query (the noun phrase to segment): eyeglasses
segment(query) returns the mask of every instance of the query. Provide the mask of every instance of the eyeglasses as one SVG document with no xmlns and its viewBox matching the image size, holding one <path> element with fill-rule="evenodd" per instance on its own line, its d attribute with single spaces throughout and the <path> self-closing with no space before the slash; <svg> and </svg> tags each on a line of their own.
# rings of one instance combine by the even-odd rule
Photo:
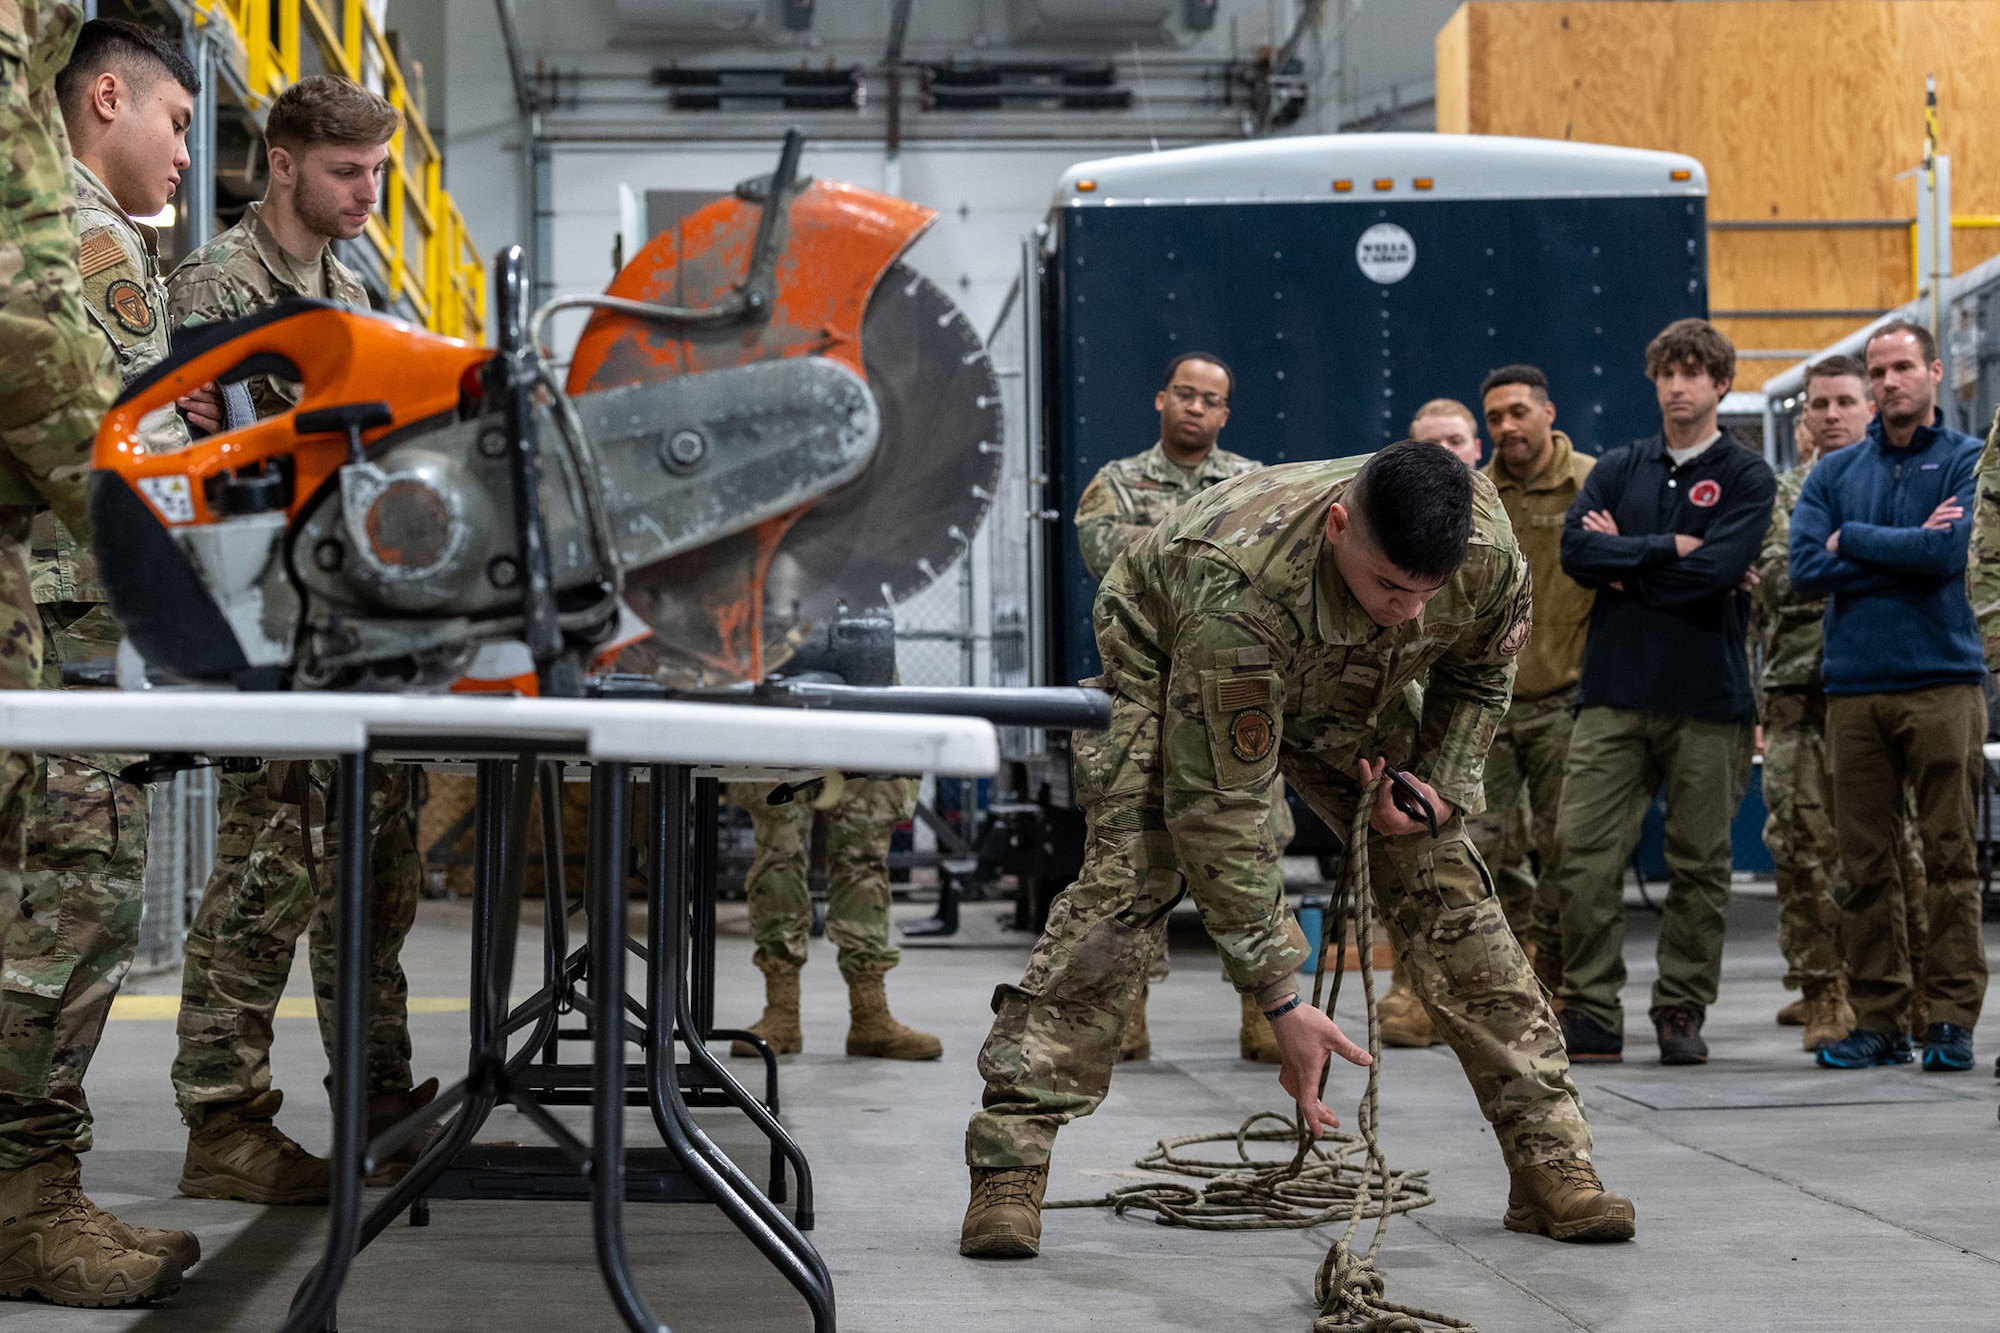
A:
<svg viewBox="0 0 2000 1333">
<path fill-rule="evenodd" d="M 1176 384 L 1170 387 L 1174 398 L 1182 404 L 1190 405 L 1199 400 L 1206 408 L 1213 409 L 1227 408 L 1228 403 L 1227 397 L 1213 392 L 1205 392 L 1184 384 Z"/>
</svg>

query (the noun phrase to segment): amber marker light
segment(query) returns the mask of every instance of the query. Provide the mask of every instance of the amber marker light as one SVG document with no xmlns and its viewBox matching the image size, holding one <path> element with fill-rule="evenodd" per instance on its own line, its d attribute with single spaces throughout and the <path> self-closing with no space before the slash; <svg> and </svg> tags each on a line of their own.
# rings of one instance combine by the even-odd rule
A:
<svg viewBox="0 0 2000 1333">
<path fill-rule="evenodd" d="M 1430 190 L 1434 183 L 1433 178 L 1427 177 L 1418 177 L 1413 180 L 1413 187 L 1418 190 Z"/>
<path fill-rule="evenodd" d="M 1376 191 L 1387 191 L 1393 188 L 1393 179 L 1389 178 L 1378 178 L 1373 181 L 1373 186 Z"/>
<path fill-rule="evenodd" d="M 1076 187 L 1077 192 L 1082 193 L 1087 193 L 1094 192 L 1097 188 L 1097 182 L 1093 179 L 1085 179 L 1077 182 Z"/>
<path fill-rule="evenodd" d="M 1335 193 L 1347 193 L 1352 191 L 1354 182 L 1350 179 L 1335 179 L 1332 184 L 1332 188 Z"/>
<path fill-rule="evenodd" d="M 1690 170 L 1686 169 L 1675 169 L 1670 172 L 1670 177 L 1673 181 L 1682 182 L 1690 180 L 1692 174 Z"/>
</svg>

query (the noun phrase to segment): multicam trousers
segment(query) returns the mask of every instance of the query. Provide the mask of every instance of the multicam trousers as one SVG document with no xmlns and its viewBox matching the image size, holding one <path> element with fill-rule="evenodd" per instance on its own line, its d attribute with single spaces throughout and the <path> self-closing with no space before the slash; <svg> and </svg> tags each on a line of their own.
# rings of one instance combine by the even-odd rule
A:
<svg viewBox="0 0 2000 1333">
<path fill-rule="evenodd" d="M 25 867 L 18 876 L 0 876 L 0 1168 L 15 1169 L 61 1151 L 84 1152 L 91 1146 L 91 1114 L 82 1083 L 120 984 L 128 971 L 139 938 L 147 825 L 147 791 L 114 778 L 131 757 L 100 755 L 34 755 L 26 818 Z M 39 684 L 59 688 L 62 665 L 114 654 L 121 633 L 107 606 L 58 602 L 39 608 L 46 649 Z"/>
<path fill-rule="evenodd" d="M 1764 709 L 1763 791 L 1768 811 L 1763 837 L 1774 861 L 1779 908 L 1778 939 L 1787 964 L 1785 986 L 1797 990 L 1814 981 L 1844 979 L 1846 970 L 1839 903 L 1846 890 L 1833 814 L 1833 793 L 1826 752 L 1826 695 L 1818 689 L 1769 690 Z M 1906 786 L 1903 817 L 1895 833 L 1913 975 L 1922 977 L 1922 945 L 1927 933 L 1925 902 L 1927 895 L 1914 789 Z"/>
<path fill-rule="evenodd" d="M 271 799 L 263 769 L 221 778 L 216 865 L 188 934 L 178 1029 L 179 1051 L 171 1072 L 177 1102 L 188 1125 L 199 1126 L 211 1109 L 245 1100 L 269 1088 L 273 1023 L 300 934 L 310 932 L 309 956 L 322 1041 L 332 1057 L 335 960 L 334 904 L 338 838 L 316 834 L 317 893 L 303 853 L 300 807 Z M 411 779 L 406 765 L 371 765 L 369 819 L 375 895 L 370 906 L 368 1089 L 407 1089 L 411 1083 L 407 1010 L 408 985 L 399 959 L 421 889 L 421 867 L 413 830 Z M 315 763 L 312 786 L 323 792 L 332 786 L 333 765 Z"/>
<path fill-rule="evenodd" d="M 913 814 L 919 784 L 916 778 L 847 779 L 839 800 L 827 813 L 828 893 L 826 935 L 837 949 L 837 965 L 845 978 L 867 970 L 885 971 L 897 965 L 901 954 L 890 942 L 889 842 L 894 828 Z M 756 852 L 745 883 L 757 967 L 767 972 L 774 967 L 800 968 L 806 964 L 812 912 L 808 883 L 808 864 L 814 807 L 808 799 L 773 806 L 766 803 L 773 784 L 731 783 L 728 795 L 751 816 Z"/>
<path fill-rule="evenodd" d="M 1560 945 L 1561 911 L 1556 891 L 1559 880 L 1559 843 L 1555 832 L 1573 726 L 1576 691 L 1568 690 L 1534 701 L 1515 700 L 1497 732 L 1484 767 L 1486 810 L 1466 819 L 1468 834 L 1494 877 L 1504 913 L 1518 940 L 1544 948 Z M 1531 850 L 1539 863 L 1539 875 L 1527 861 Z"/>
<path fill-rule="evenodd" d="M 1077 881 L 1058 896 L 1020 984 L 998 986 L 993 1005 L 997 1017 L 978 1060 L 986 1091 L 967 1129 L 966 1161 L 979 1168 L 1045 1164 L 1060 1126 L 1095 1110 L 1108 1090 L 1123 1026 L 1171 910 L 1187 890 L 1162 806 L 1157 716 L 1123 698 L 1115 702 L 1108 744 L 1079 748 L 1077 788 L 1116 794 L 1086 805 L 1085 860 Z M 1563 1158 L 1588 1158 L 1592 1139 L 1555 1019 L 1506 921 L 1484 868 L 1456 815 L 1431 837 L 1371 838 L 1367 852 L 1377 903 L 1394 947 L 1441 1034 L 1459 1058 L 1510 1169 Z M 1362 789 L 1351 780 L 1322 790 L 1294 786 L 1331 827 L 1347 829 Z M 1379 736 L 1359 751 L 1406 763 L 1413 729 Z M 1270 909 L 1270 904 L 1197 902 L 1211 932 L 1235 927 L 1218 913 Z M 1084 772 L 1092 761 L 1114 764 L 1151 763 L 1151 774 Z"/>
</svg>

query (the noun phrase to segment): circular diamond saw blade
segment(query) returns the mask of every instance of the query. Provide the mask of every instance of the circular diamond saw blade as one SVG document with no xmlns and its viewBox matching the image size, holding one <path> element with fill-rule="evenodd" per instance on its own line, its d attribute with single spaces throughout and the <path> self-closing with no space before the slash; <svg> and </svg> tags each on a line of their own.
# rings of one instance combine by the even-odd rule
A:
<svg viewBox="0 0 2000 1333">
<path fill-rule="evenodd" d="M 766 617 L 775 629 L 825 618 L 843 604 L 855 611 L 898 603 L 931 584 L 966 549 L 987 513 L 1002 468 L 1004 422 L 998 381 L 980 338 L 960 310 L 935 284 L 901 262 L 890 267 L 872 293 L 862 326 L 862 352 L 868 384 L 878 403 L 882 430 L 878 447 L 863 475 L 808 511 L 785 536 L 771 565 L 765 592 Z"/>
</svg>

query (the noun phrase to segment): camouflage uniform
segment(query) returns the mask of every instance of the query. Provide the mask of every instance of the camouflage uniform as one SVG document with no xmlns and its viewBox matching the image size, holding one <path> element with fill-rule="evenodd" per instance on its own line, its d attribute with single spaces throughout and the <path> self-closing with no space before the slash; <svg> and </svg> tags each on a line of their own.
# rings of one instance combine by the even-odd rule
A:
<svg viewBox="0 0 2000 1333">
<path fill-rule="evenodd" d="M 1774 862 L 1779 905 L 1778 942 L 1788 965 L 1784 985 L 1799 990 L 1814 982 L 1845 980 L 1840 903 L 1844 883 L 1832 811 L 1832 785 L 1826 757 L 1826 700 L 1820 676 L 1826 598 L 1805 598 L 1792 591 L 1789 574 L 1790 517 L 1812 466 L 1808 464 L 1786 472 L 1777 481 L 1772 520 L 1756 566 L 1760 579 L 1753 592 L 1753 640 L 1759 645 L 1763 664 L 1759 684 L 1763 699 L 1763 794 L 1768 813 L 1763 835 Z M 1898 831 L 1913 975 L 1921 977 L 1921 942 L 1925 937 L 1925 878 L 1916 826 L 1914 789 L 1906 789 L 1906 806 Z"/>
<path fill-rule="evenodd" d="M 1997 411 L 1976 467 L 1972 530 L 1968 564 L 1968 595 L 1978 623 L 1989 670 L 2000 671 L 2000 411 Z"/>
<path fill-rule="evenodd" d="M 1531 598 L 1527 568 L 1490 483 L 1475 477 L 1475 527 L 1464 563 L 1419 619 L 1388 630 L 1371 621 L 1341 581 L 1324 537 L 1327 513 L 1359 459 L 1277 466 L 1220 486 L 1183 507 L 1113 565 L 1096 602 L 1095 623 L 1114 715 L 1107 731 L 1077 738 L 1076 791 L 1087 821 L 1085 862 L 1077 882 L 1057 898 L 1021 983 L 996 989 L 996 1021 L 980 1057 L 985 1099 L 967 1129 L 967 1162 L 977 1169 L 1042 1166 L 1060 1126 L 1093 1110 L 1106 1094 L 1122 1023 L 1170 909 L 1190 891 L 1235 985 L 1265 1006 L 1293 990 L 1307 945 L 1284 908 L 1267 791 L 1278 772 L 1333 829 L 1346 829 L 1362 794 L 1354 766 L 1377 753 L 1414 770 L 1460 811 L 1480 810 L 1483 759 L 1510 700 L 1513 659 L 1528 636 Z M 1369 839 L 1370 869 L 1388 933 L 1441 1033 L 1458 1054 L 1511 1169 L 1589 1155 L 1590 1135 L 1559 1032 L 1457 814 L 1429 835 Z M 1424 685 L 1420 716 L 1409 696 Z"/>
<path fill-rule="evenodd" d="M 838 802 L 827 813 L 826 835 L 829 891 L 825 932 L 837 949 L 838 967 L 849 979 L 870 968 L 887 971 L 901 960 L 889 934 L 891 896 L 887 855 L 892 829 L 913 815 L 919 782 L 915 778 L 848 779 Z M 808 799 L 772 806 L 765 801 L 775 784 L 731 783 L 729 796 L 752 817 L 756 854 L 744 881 L 758 968 L 805 966 L 812 914 L 808 885 L 808 863 L 814 807 Z"/>
<path fill-rule="evenodd" d="M 1170 459 L 1160 441 L 1135 456 L 1113 460 L 1099 469 L 1080 497 L 1074 519 L 1084 565 L 1094 579 L 1102 580 L 1118 556 L 1140 541 L 1182 503 L 1216 484 L 1261 469 L 1262 463 L 1214 446 L 1195 468 L 1184 468 Z M 1281 780 L 1274 784 L 1271 795 L 1274 839 L 1281 850 L 1290 843 L 1296 830 Z M 1171 974 L 1164 932 L 1158 954 L 1149 969 L 1150 980 L 1161 981 Z"/>
<path fill-rule="evenodd" d="M 299 807 L 272 798 L 267 771 L 225 776 L 218 793 L 219 832 L 216 865 L 189 932 L 173 1082 L 184 1119 L 197 1128 L 210 1109 L 245 1100 L 270 1087 L 271 1026 L 300 933 L 310 930 L 310 958 L 323 1038 L 331 1054 L 333 849 L 321 846 L 316 853 L 327 868 L 316 893 L 305 865 Z M 370 773 L 375 895 L 371 907 L 369 1089 L 405 1089 L 410 1085 L 407 988 L 399 957 L 421 887 L 421 866 L 415 847 L 412 785 L 401 766 L 376 765 Z M 260 219 L 261 204 L 251 204 L 240 222 L 187 257 L 168 279 L 170 320 L 179 329 L 243 317 L 290 299 L 313 296 L 365 311 L 371 303 L 358 278 L 327 249 L 318 266 L 295 263 Z M 259 416 L 287 411 L 298 399 L 298 386 L 277 377 L 258 377 L 249 385 Z M 331 789 L 334 765 L 313 765 L 314 786 Z"/>
<path fill-rule="evenodd" d="M 0 389 L 0 659 L 0 688 L 32 688 L 53 682 L 64 659 L 97 655 L 92 640 L 106 632 L 101 618 L 57 616 L 46 632 L 29 563 L 37 510 L 58 515 L 76 532 L 89 533 L 84 490 L 95 427 L 116 391 L 115 362 L 86 305 L 78 264 L 76 186 L 52 83 L 72 47 L 79 18 L 73 8 L 41 0 L 0 0 Z M 136 943 L 140 905 L 137 866 L 143 844 L 143 795 L 98 781 L 89 758 L 0 755 L 0 1112 L 0 1167 L 11 1171 L 90 1147 L 89 1113 L 80 1082 Z"/>
<path fill-rule="evenodd" d="M 1576 706 L 1576 687 L 1594 594 L 1568 577 L 1559 566 L 1563 518 L 1596 460 L 1576 450 L 1566 433 L 1553 431 L 1551 457 L 1536 477 L 1519 483 L 1494 458 L 1481 470 L 1495 485 L 1523 553 L 1533 572 L 1535 632 L 1518 659 L 1514 698 L 1486 759 L 1486 811 L 1467 820 L 1467 828 L 1483 860 L 1493 869 L 1502 906 L 1518 940 L 1544 950 L 1560 947 L 1560 905 L 1555 896 L 1559 847 L 1555 829 Z M 1540 862 L 1539 877 L 1529 869 L 1527 855 L 1531 848 Z"/>
</svg>

